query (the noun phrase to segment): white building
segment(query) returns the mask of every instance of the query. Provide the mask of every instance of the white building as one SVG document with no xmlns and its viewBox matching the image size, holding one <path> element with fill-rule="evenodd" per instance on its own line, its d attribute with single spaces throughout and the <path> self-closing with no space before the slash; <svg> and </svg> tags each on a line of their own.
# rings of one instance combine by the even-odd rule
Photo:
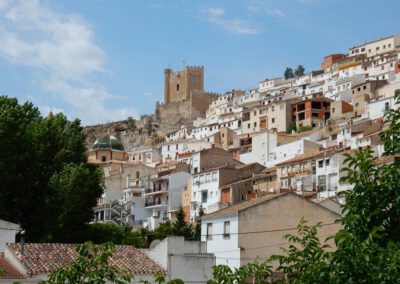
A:
<svg viewBox="0 0 400 284">
<path fill-rule="evenodd" d="M 150 183 L 150 188 L 145 190 L 145 207 L 150 214 L 150 217 L 144 222 L 144 226 L 153 229 L 159 226 L 159 224 L 167 220 L 172 220 L 172 214 L 182 206 L 182 191 L 186 186 L 191 177 L 190 173 L 184 172 L 176 172 L 164 176 L 154 175 Z"/>
<path fill-rule="evenodd" d="M 127 152 L 128 156 L 128 161 L 131 163 L 140 163 L 151 166 L 151 165 L 155 165 L 157 163 L 161 162 L 162 158 L 161 157 L 161 152 L 159 148 L 155 147 L 145 147 L 143 148 L 136 149 Z"/>
<path fill-rule="evenodd" d="M 285 144 L 273 148 L 269 155 L 268 160 L 265 164 L 266 167 L 272 167 L 278 164 L 289 160 L 295 157 L 317 151 L 322 147 L 319 144 L 305 140 L 304 138 L 299 140 L 295 141 Z"/>
<path fill-rule="evenodd" d="M 216 265 L 227 265 L 232 269 L 240 267 L 240 249 L 238 245 L 238 217 L 237 212 L 230 212 L 230 207 L 217 212 L 219 214 L 211 214 L 205 217 L 206 218 L 202 221 L 201 230 L 201 240 L 207 244 L 207 252 L 215 255 L 216 259 Z M 225 214 L 220 214 L 222 211 L 226 211 Z M 237 207 L 237 205 L 232 207 Z"/>
<path fill-rule="evenodd" d="M 278 133 L 269 131 L 265 131 L 255 134 L 252 138 L 251 151 L 244 153 L 240 154 L 240 161 L 247 164 L 254 163 L 258 163 L 262 165 L 267 165 L 269 155 L 273 148 L 277 147 L 278 143 Z"/>
</svg>

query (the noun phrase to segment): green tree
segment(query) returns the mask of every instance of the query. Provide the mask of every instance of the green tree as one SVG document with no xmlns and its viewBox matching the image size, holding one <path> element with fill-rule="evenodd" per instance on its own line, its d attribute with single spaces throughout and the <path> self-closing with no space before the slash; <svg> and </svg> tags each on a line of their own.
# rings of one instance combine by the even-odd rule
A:
<svg viewBox="0 0 400 284">
<path fill-rule="evenodd" d="M 291 134 L 294 129 L 295 133 L 297 129 L 296 123 L 297 122 L 293 121 L 288 125 L 286 133 Z"/>
<path fill-rule="evenodd" d="M 146 230 L 144 228 L 133 232 L 131 226 L 121 226 L 113 224 L 101 223 L 95 223 L 88 225 L 88 231 L 87 235 L 85 239 L 91 241 L 96 244 L 99 244 L 107 242 L 112 242 L 115 244 L 133 245 L 139 248 L 146 248 L 146 234 L 142 231 Z"/>
<path fill-rule="evenodd" d="M 300 77 L 300 76 L 304 75 L 305 69 L 302 65 L 297 65 L 299 66 L 295 69 L 294 74 L 296 77 Z"/>
<path fill-rule="evenodd" d="M 21 224 L 27 233 L 27 241 L 57 241 L 58 220 L 65 220 L 73 211 L 66 212 L 63 203 L 71 203 L 67 198 L 73 198 L 83 204 L 93 204 L 95 197 L 99 197 L 101 193 L 100 182 L 95 189 L 93 184 L 97 179 L 98 175 L 95 170 L 86 165 L 87 158 L 86 153 L 85 138 L 79 120 L 69 121 L 63 114 L 50 115 L 46 117 L 42 117 L 37 109 L 30 103 L 19 104 L 16 99 L 5 97 L 0 97 L 0 145 L 3 149 L 0 154 L 0 169 L 2 173 L 0 177 L 0 218 Z M 86 181 L 74 189 L 76 196 L 72 196 L 63 191 L 68 189 L 64 185 L 62 190 L 50 185 L 50 180 L 63 172 L 72 174 L 80 173 L 79 181 Z M 93 215 L 87 210 L 83 210 L 80 214 L 76 211 L 76 222 L 86 220 Z M 89 193 L 89 189 L 81 186 L 90 184 L 94 194 Z M 70 170 L 74 166 L 78 168 L 74 171 Z M 69 184 L 78 186 L 77 182 Z M 72 182 L 72 176 L 68 179 Z M 74 178 L 79 178 L 76 174 Z"/>
<path fill-rule="evenodd" d="M 182 236 L 183 236 L 187 239 L 192 237 L 191 232 L 191 228 L 185 219 L 185 213 L 182 207 L 181 206 L 177 212 L 176 219 L 173 223 L 172 227 L 172 231 L 173 235 Z"/>
<path fill-rule="evenodd" d="M 91 221 L 93 213 L 93 208 L 96 204 L 96 198 L 102 194 L 103 190 L 100 185 L 101 181 L 101 173 L 97 167 L 81 163 L 82 164 L 68 164 L 59 172 L 52 176 L 50 180 L 50 186 L 54 193 L 52 200 L 53 204 L 56 204 L 58 213 L 53 220 L 52 237 L 51 241 L 64 242 L 78 242 L 82 241 L 82 234 L 86 229 L 87 224 Z"/>
<path fill-rule="evenodd" d="M 293 69 L 289 67 L 288 66 L 285 70 L 284 74 L 284 78 L 287 80 L 288 79 L 293 78 L 295 77 L 293 71 Z"/>
<path fill-rule="evenodd" d="M 173 279 L 168 281 L 166 280 L 164 275 L 159 273 L 160 274 L 155 275 L 154 280 L 155 283 L 160 284 L 184 284 L 184 282 L 180 279 Z M 146 280 L 147 281 L 141 281 L 140 283 L 146 284 L 150 284 L 152 283 Z"/>
<path fill-rule="evenodd" d="M 328 283 L 326 282 L 320 282 L 322 277 L 322 272 L 326 270 L 328 259 L 328 254 L 325 250 L 330 247 L 326 244 L 321 244 L 317 234 L 317 230 L 320 226 L 320 224 L 313 226 L 308 226 L 306 221 L 302 218 L 298 226 L 298 231 L 296 235 L 288 234 L 284 236 L 284 239 L 289 241 L 290 244 L 287 250 L 282 248 L 284 255 L 275 255 L 271 257 L 271 261 L 277 261 L 279 265 L 277 270 L 290 276 L 291 283 Z"/>
<path fill-rule="evenodd" d="M 253 283 L 262 284 L 271 283 L 270 278 L 272 274 L 272 267 L 269 261 L 261 262 L 257 261 L 243 265 L 240 267 L 233 270 L 227 265 L 219 265 L 213 267 L 213 279 L 207 282 L 209 284 L 229 284 L 233 283 L 242 284 L 249 283 L 250 280 L 252 284 Z"/>
<path fill-rule="evenodd" d="M 133 279 L 133 276 L 117 269 L 109 264 L 109 259 L 115 251 L 115 246 L 111 243 L 107 243 L 99 245 L 95 245 L 90 242 L 89 242 L 76 246 L 76 251 L 78 255 L 77 259 L 68 267 L 60 269 L 50 274 L 48 281 L 42 281 L 41 284 L 75 284 L 88 283 L 92 284 L 113 283 L 123 284 L 128 283 Z"/>
</svg>

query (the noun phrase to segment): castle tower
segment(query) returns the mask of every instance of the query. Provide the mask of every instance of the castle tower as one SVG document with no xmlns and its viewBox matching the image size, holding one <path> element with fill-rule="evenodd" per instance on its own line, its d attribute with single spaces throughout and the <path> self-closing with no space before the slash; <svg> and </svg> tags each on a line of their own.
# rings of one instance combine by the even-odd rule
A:
<svg viewBox="0 0 400 284">
<path fill-rule="evenodd" d="M 168 104 L 170 101 L 170 79 L 172 70 L 168 68 L 164 69 L 164 104 Z"/>
<path fill-rule="evenodd" d="M 190 94 L 193 90 L 204 91 L 204 66 L 186 66 L 183 71 L 179 71 L 175 72 L 170 69 L 164 69 L 164 105 L 172 102 L 181 102 L 186 101 L 190 99 Z"/>
</svg>

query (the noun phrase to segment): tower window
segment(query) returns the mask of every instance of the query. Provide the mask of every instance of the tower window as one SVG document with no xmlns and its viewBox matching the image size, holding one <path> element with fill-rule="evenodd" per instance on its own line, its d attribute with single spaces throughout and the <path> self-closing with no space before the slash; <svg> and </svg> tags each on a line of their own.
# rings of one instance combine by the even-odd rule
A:
<svg viewBox="0 0 400 284">
<path fill-rule="evenodd" d="M 180 87 L 178 83 L 176 86 L 176 91 L 179 91 Z"/>
</svg>

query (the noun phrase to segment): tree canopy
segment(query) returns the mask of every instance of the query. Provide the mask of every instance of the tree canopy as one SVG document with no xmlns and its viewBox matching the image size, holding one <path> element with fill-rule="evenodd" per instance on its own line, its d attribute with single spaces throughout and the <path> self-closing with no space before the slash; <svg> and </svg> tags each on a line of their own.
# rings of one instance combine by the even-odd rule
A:
<svg viewBox="0 0 400 284">
<path fill-rule="evenodd" d="M 87 164 L 85 137 L 79 120 L 70 121 L 62 114 L 51 115 L 42 118 L 38 109 L 28 102 L 20 104 L 17 99 L 1 96 L 0 101 L 0 160 L 0 218 L 20 224 L 26 231 L 27 241 L 54 241 L 73 242 L 80 241 L 77 231 L 92 218 L 92 208 L 96 203 L 96 198 L 102 194 L 101 175 L 98 169 Z"/>
</svg>

